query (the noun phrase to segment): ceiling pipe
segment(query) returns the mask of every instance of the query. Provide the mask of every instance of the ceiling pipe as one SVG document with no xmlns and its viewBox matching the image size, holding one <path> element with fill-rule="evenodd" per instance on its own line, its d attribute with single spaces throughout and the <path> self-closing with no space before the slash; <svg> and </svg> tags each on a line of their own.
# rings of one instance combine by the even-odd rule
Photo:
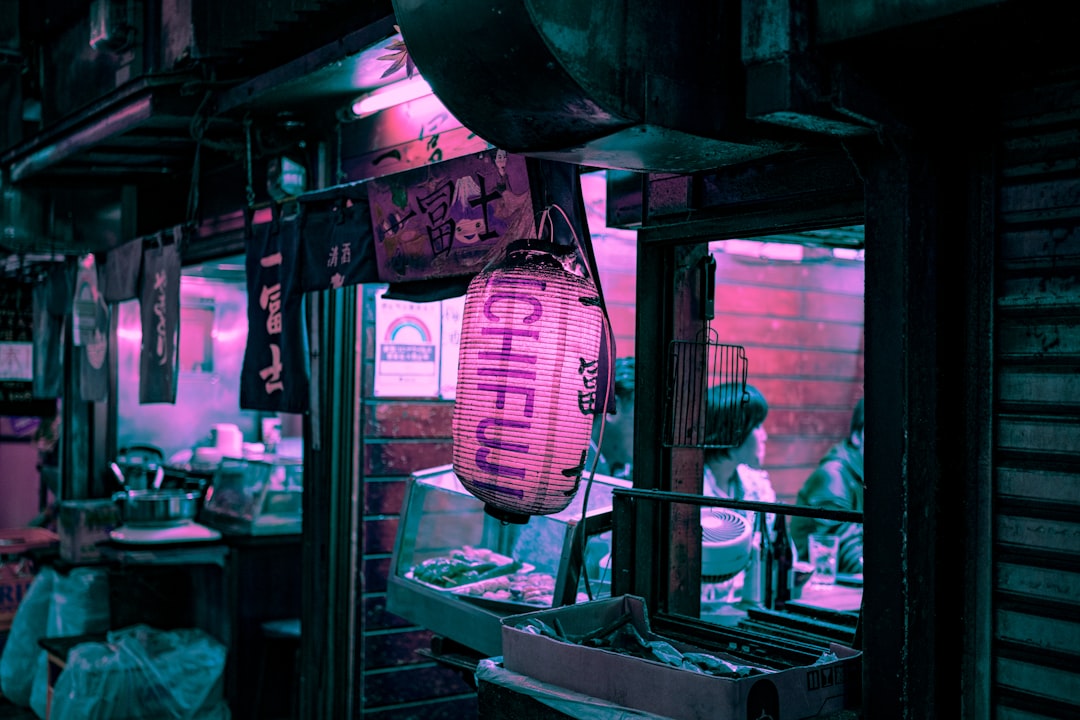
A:
<svg viewBox="0 0 1080 720">
<path fill-rule="evenodd" d="M 9 174 L 12 182 L 17 182 L 58 163 L 98 143 L 126 132 L 150 120 L 153 114 L 152 96 L 144 95 L 99 119 L 90 122 L 82 128 L 65 135 L 61 138 L 34 151 L 24 158 L 11 162 Z"/>
</svg>

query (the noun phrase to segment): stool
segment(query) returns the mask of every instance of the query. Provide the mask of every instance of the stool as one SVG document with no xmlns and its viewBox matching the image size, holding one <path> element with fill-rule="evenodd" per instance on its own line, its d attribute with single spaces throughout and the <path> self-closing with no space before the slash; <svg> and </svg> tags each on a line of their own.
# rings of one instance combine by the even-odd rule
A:
<svg viewBox="0 0 1080 720">
<path fill-rule="evenodd" d="M 299 667 L 299 643 L 301 636 L 301 623 L 299 617 L 265 622 L 260 625 L 263 639 L 263 648 L 253 706 L 253 714 L 255 718 L 264 719 L 262 703 L 268 659 L 272 655 L 281 655 L 272 651 L 275 647 L 288 651 L 289 680 L 290 686 L 289 698 L 290 718 L 297 718 L 297 671 Z"/>
</svg>

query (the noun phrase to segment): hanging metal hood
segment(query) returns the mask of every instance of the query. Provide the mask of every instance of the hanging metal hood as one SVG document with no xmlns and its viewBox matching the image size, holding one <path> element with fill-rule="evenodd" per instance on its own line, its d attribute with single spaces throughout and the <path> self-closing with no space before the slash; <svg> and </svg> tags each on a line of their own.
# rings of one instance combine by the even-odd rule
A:
<svg viewBox="0 0 1080 720">
<path fill-rule="evenodd" d="M 745 119 L 738 2 L 571 0 L 394 0 L 396 17 L 411 59 L 449 110 L 468 128 L 494 145 L 512 152 L 605 168 L 682 172 L 728 165 L 796 147 L 799 141 L 777 135 L 775 128 L 750 125 Z"/>
</svg>

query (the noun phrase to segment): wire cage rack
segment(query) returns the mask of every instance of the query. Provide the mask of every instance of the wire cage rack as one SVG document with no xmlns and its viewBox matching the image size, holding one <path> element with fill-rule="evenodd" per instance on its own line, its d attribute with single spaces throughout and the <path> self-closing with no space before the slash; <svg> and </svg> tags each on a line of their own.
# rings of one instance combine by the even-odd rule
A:
<svg viewBox="0 0 1080 720">
<path fill-rule="evenodd" d="M 664 445 L 668 447 L 721 448 L 732 447 L 737 443 L 749 395 L 746 391 L 748 363 L 743 346 L 720 344 L 714 330 L 705 326 L 694 341 L 671 341 L 667 367 L 666 414 Z"/>
</svg>

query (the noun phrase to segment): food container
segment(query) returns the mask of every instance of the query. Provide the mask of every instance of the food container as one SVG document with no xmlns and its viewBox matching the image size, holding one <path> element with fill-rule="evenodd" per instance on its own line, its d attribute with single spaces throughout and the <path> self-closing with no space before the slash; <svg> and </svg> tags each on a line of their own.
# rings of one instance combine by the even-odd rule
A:
<svg viewBox="0 0 1080 720">
<path fill-rule="evenodd" d="M 101 500 L 69 500 L 60 503 L 58 526 L 60 541 L 60 556 L 62 560 L 72 563 L 96 562 L 102 559 L 98 543 L 109 540 L 109 532 L 120 524 L 120 510 L 117 503 L 109 499 Z"/>
<path fill-rule="evenodd" d="M 194 519 L 198 511 L 201 494 L 197 492 L 178 490 L 133 490 L 114 494 L 113 499 L 120 506 L 123 523 L 157 523 L 174 522 Z"/>
</svg>

